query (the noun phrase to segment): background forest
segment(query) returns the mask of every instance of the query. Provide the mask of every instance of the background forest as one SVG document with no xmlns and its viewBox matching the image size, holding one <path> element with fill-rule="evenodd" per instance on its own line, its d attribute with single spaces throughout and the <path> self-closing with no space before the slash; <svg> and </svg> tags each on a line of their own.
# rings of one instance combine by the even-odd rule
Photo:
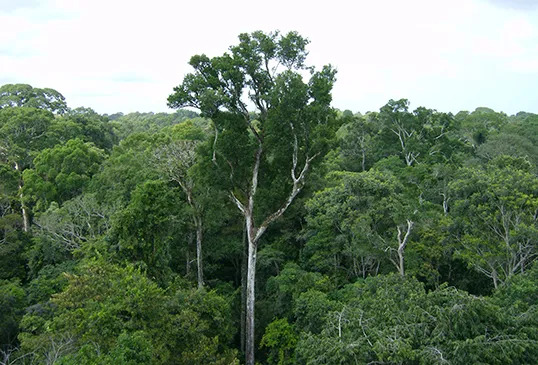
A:
<svg viewBox="0 0 538 365">
<path fill-rule="evenodd" d="M 422 107 L 412 109 L 408 100 L 390 100 L 381 109 L 363 114 L 330 109 L 330 91 L 336 75 L 329 66 L 317 72 L 303 65 L 301 37 L 270 35 L 280 51 L 271 56 L 286 67 L 281 72 L 248 63 L 269 52 L 245 47 L 265 40 L 264 35 L 253 33 L 231 49 L 231 57 L 190 59 L 194 70 L 168 99 L 171 107 L 196 106 L 201 113 L 179 108 L 175 113 L 141 113 L 101 115 L 88 108 L 69 109 L 60 92 L 16 83 L 0 87 L 0 364 L 240 364 L 248 351 L 248 316 L 255 312 L 254 347 L 258 363 L 273 364 L 538 364 L 538 266 L 536 260 L 538 235 L 538 115 L 524 112 L 511 116 L 483 107 L 453 114 Z M 248 264 L 253 259 L 250 248 L 254 248 L 256 311 L 248 312 Z M 256 92 L 249 94 L 257 112 L 244 112 L 234 90 L 238 82 Z M 256 192 L 250 177 L 252 166 L 259 166 L 259 184 Z M 230 90 L 214 94 L 200 93 L 224 82 Z M 236 78 L 237 63 L 249 78 Z M 302 82 L 301 73 L 310 75 L 310 81 Z M 278 124 L 290 118 L 298 124 Z M 250 238 L 248 220 L 253 221 Z"/>
</svg>

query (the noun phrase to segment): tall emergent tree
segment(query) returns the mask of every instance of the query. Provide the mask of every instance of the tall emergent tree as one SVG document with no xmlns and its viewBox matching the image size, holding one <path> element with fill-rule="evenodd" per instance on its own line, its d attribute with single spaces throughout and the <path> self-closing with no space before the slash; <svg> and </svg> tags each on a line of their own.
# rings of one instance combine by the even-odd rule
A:
<svg viewBox="0 0 538 365">
<path fill-rule="evenodd" d="M 229 196 L 244 218 L 248 247 L 246 308 L 246 364 L 254 365 L 254 316 L 256 253 L 260 239 L 268 227 L 284 213 L 302 189 L 313 163 L 321 159 L 334 132 L 333 112 L 330 106 L 332 89 L 336 72 L 331 66 L 324 66 L 321 71 L 315 72 L 314 68 L 305 65 L 307 40 L 294 31 L 284 35 L 277 32 L 267 34 L 259 31 L 250 34 L 240 34 L 238 45 L 230 47 L 229 52 L 219 57 L 210 58 L 203 54 L 193 56 L 189 62 L 195 71 L 187 75 L 167 101 L 172 108 L 191 107 L 199 109 L 203 116 L 212 119 L 215 131 L 212 160 Z M 304 81 L 303 77 L 309 74 L 311 79 Z"/>
</svg>

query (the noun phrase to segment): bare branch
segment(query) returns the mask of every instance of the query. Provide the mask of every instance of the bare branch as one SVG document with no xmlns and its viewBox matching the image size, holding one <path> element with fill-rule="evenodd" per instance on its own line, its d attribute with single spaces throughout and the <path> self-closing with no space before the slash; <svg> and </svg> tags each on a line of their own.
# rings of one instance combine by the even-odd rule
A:
<svg viewBox="0 0 538 365">
<path fill-rule="evenodd" d="M 216 158 L 216 148 L 218 137 L 218 130 L 215 124 L 216 123 L 213 123 L 214 131 L 215 134 L 213 144 L 212 161 L 214 165 L 218 167 L 217 161 Z"/>
<path fill-rule="evenodd" d="M 414 221 L 407 220 L 407 230 L 403 240 L 402 242 L 401 237 L 401 232 L 402 234 L 400 227 L 398 227 L 398 240 L 399 244 L 398 251 L 399 251 L 403 252 L 408 242 L 409 237 L 412 229 L 414 225 Z"/>
<path fill-rule="evenodd" d="M 246 213 L 245 208 L 242 202 L 237 198 L 233 192 L 230 192 L 230 197 L 232 201 L 238 208 L 244 215 Z"/>
<path fill-rule="evenodd" d="M 258 240 L 263 234 L 269 225 L 274 221 L 283 215 L 283 214 L 291 204 L 295 198 L 300 192 L 303 188 L 305 179 L 311 163 L 319 154 L 317 152 L 314 156 L 306 158 L 305 164 L 299 176 L 293 180 L 293 185 L 292 190 L 284 204 L 276 211 L 268 216 L 263 222 L 260 226 L 256 233 L 255 240 Z"/>
</svg>

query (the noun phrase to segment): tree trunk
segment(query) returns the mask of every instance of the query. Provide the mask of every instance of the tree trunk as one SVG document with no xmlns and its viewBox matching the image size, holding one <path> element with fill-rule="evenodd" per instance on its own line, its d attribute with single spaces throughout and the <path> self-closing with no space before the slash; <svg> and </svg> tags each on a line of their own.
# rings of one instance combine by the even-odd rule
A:
<svg viewBox="0 0 538 365">
<path fill-rule="evenodd" d="M 296 176 L 296 172 L 298 161 L 298 145 L 296 135 L 294 138 L 294 147 L 293 162 L 291 172 L 293 184 L 292 190 L 283 205 L 277 210 L 265 218 L 261 225 L 256 226 L 254 220 L 255 195 L 257 190 L 259 169 L 263 150 L 261 139 L 259 139 L 259 145 L 255 157 L 255 162 L 253 167 L 251 184 L 247 199 L 247 204 L 243 204 L 234 194 L 231 190 L 230 197 L 245 218 L 245 228 L 247 237 L 248 251 L 247 266 L 246 289 L 246 312 L 245 361 L 246 365 L 255 365 L 254 355 L 255 349 L 254 332 L 255 334 L 255 315 L 254 311 L 255 299 L 255 282 L 256 260 L 257 244 L 269 225 L 282 216 L 287 209 L 301 190 L 311 162 L 317 155 L 306 158 L 304 165 L 298 176 Z M 292 132 L 294 130 L 293 125 L 291 125 Z M 252 133 L 256 134 L 255 129 Z"/>
<path fill-rule="evenodd" d="M 185 266 L 185 276 L 188 277 L 190 273 L 190 262 L 189 251 L 187 248 L 187 251 L 185 255 L 186 259 Z"/>
<path fill-rule="evenodd" d="M 24 204 L 23 199 L 22 187 L 23 186 L 19 185 L 19 190 L 21 191 L 20 195 L 21 203 L 21 207 L 23 219 L 23 228 L 24 232 L 28 232 L 29 230 L 29 218 L 28 213 Z"/>
<path fill-rule="evenodd" d="M 414 221 L 407 220 L 407 230 L 403 239 L 403 241 L 401 235 L 402 235 L 402 231 L 400 227 L 398 225 L 398 249 L 397 251 L 399 260 L 398 265 L 398 269 L 401 276 L 405 276 L 404 265 L 404 251 L 409 239 L 412 230 L 414 225 Z"/>
<path fill-rule="evenodd" d="M 193 210 L 192 217 L 193 223 L 195 227 L 196 233 L 196 251 L 197 273 L 197 282 L 199 290 L 204 286 L 203 273 L 203 261 L 202 253 L 203 231 L 203 223 L 200 211 L 193 196 L 193 192 L 192 188 L 189 188 L 188 185 L 181 183 L 179 179 L 175 181 L 179 182 L 187 197 L 187 201 L 189 205 Z"/>
<path fill-rule="evenodd" d="M 18 188 L 20 200 L 22 217 L 23 217 L 23 228 L 24 232 L 28 232 L 29 230 L 29 218 L 27 210 L 24 203 L 24 199 L 22 189 L 23 189 L 22 172 L 17 162 L 15 162 L 15 170 L 19 172 L 19 179 Z"/>
<path fill-rule="evenodd" d="M 401 276 L 404 276 L 405 272 L 404 267 L 404 253 L 403 249 L 399 249 L 398 251 L 399 263 L 399 272 Z"/>
<path fill-rule="evenodd" d="M 245 361 L 246 365 L 255 365 L 254 355 L 255 343 L 254 335 L 255 333 L 255 283 L 257 243 L 255 240 L 255 230 L 252 224 L 252 217 L 247 215 L 246 224 L 248 247 L 247 277 L 246 296 L 246 324 L 245 357 Z"/>
<path fill-rule="evenodd" d="M 446 193 L 441 193 L 441 195 L 443 198 L 443 209 L 444 215 L 447 215 L 448 213 L 449 208 L 448 203 L 450 198 L 448 197 Z"/>
<path fill-rule="evenodd" d="M 195 218 L 196 226 L 196 239 L 197 261 L 197 271 L 198 289 L 202 288 L 204 285 L 203 273 L 202 256 L 202 247 L 203 231 L 202 222 L 201 218 L 197 217 Z"/>
<path fill-rule="evenodd" d="M 242 241 L 243 245 L 243 252 L 241 264 L 241 298 L 240 337 L 240 343 L 241 351 L 244 355 L 245 351 L 246 327 L 246 290 L 247 278 L 248 246 L 246 243 L 246 229 L 243 229 L 243 237 Z"/>
<path fill-rule="evenodd" d="M 495 290 L 496 289 L 498 289 L 498 276 L 496 271 L 494 269 L 491 276 L 493 280 Z"/>
</svg>

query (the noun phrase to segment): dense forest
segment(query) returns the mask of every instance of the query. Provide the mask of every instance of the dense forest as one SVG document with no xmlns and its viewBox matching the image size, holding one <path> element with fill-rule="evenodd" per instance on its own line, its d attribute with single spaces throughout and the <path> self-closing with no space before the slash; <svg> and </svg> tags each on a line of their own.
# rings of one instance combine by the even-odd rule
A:
<svg viewBox="0 0 538 365">
<path fill-rule="evenodd" d="M 483 107 L 451 114 L 420 106 L 411 110 L 409 100 L 389 100 L 381 109 L 363 114 L 331 107 L 331 91 L 338 74 L 331 65 L 316 69 L 307 64 L 307 40 L 295 32 L 286 34 L 257 32 L 239 35 L 239 41 L 220 57 L 192 56 L 192 70 L 171 93 L 167 103 L 175 113 L 140 113 L 101 115 L 89 108 L 69 109 L 61 92 L 18 83 L 0 86 L 0 364 L 349 364 L 538 364 L 538 167 L 538 115 L 522 111 L 512 116 Z"/>
</svg>

